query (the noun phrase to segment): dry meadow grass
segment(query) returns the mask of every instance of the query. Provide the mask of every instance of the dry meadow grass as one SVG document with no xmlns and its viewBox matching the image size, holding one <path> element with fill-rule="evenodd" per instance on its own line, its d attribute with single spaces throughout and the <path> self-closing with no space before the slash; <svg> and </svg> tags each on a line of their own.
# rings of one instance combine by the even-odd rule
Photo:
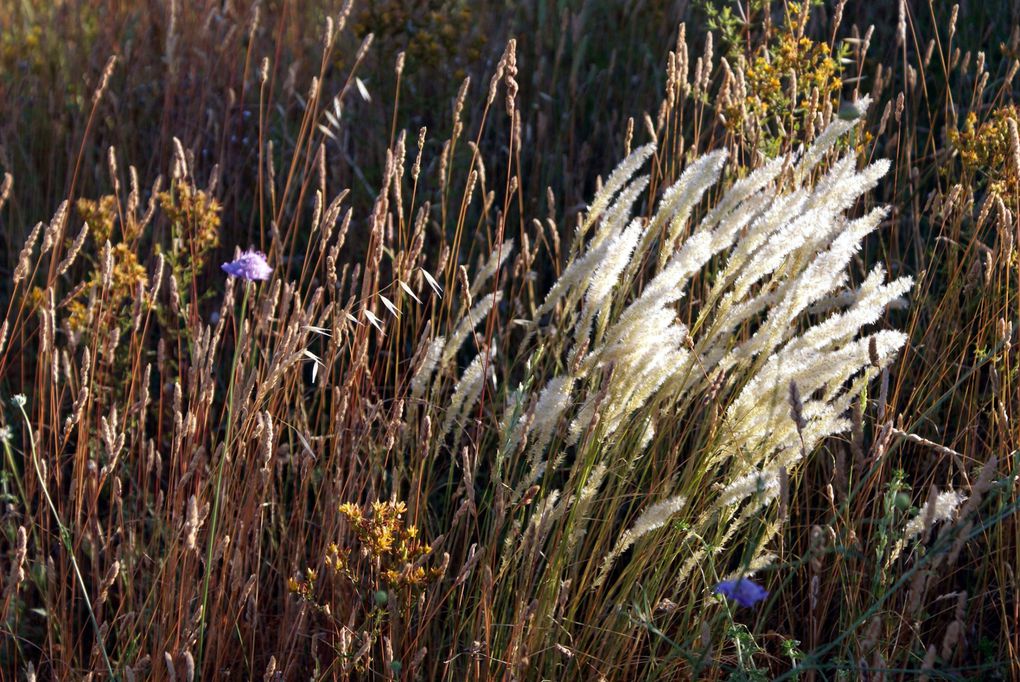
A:
<svg viewBox="0 0 1020 682">
<path fill-rule="evenodd" d="M 1020 56 L 1020 12 L 1009 3 L 864 2 L 533 3 L 216 1 L 14 0 L 0 5 L 0 579 L 0 679 L 274 679 L 540 680 L 1015 678 L 1020 673 L 1018 491 L 1017 287 L 1020 283 L 1020 117 L 1014 84 Z M 738 579 L 752 579 L 768 596 L 729 590 Z M 262 255 L 221 269 L 250 248 Z"/>
</svg>

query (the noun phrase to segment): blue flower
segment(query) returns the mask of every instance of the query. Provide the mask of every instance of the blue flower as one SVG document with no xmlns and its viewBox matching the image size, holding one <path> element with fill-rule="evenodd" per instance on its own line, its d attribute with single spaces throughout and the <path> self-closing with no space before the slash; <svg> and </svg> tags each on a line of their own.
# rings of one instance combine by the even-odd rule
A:
<svg viewBox="0 0 1020 682">
<path fill-rule="evenodd" d="M 718 583 L 713 590 L 713 594 L 721 594 L 728 598 L 737 602 L 740 606 L 747 607 L 751 607 L 768 596 L 768 591 L 761 586 L 749 579 L 744 578 L 740 578 L 735 580 L 728 580 Z"/>
<path fill-rule="evenodd" d="M 257 251 L 249 250 L 230 262 L 222 264 L 221 268 L 230 276 L 243 278 L 250 281 L 255 280 L 268 280 L 273 269 L 267 263 L 265 255 Z"/>
</svg>

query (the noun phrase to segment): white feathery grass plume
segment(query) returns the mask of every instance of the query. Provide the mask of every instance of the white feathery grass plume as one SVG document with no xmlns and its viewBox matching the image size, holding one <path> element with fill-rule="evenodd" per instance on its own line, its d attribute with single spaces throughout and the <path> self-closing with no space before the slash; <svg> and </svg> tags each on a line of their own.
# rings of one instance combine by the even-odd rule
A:
<svg viewBox="0 0 1020 682">
<path fill-rule="evenodd" d="M 618 363 L 614 371 L 614 377 L 625 376 L 614 381 L 613 393 L 619 397 L 608 405 L 605 413 L 607 434 L 615 433 L 628 417 L 642 407 L 678 368 L 686 365 L 690 355 L 685 351 L 677 348 L 680 342 L 676 337 L 680 332 L 675 326 L 657 336 L 655 340 L 669 344 L 661 350 L 649 344 L 642 355 L 628 357 L 628 364 Z"/>
<path fill-rule="evenodd" d="M 885 564 L 888 569 L 900 556 L 908 543 L 923 532 L 927 523 L 933 524 L 954 519 L 961 504 L 967 500 L 967 496 L 957 491 L 951 490 L 937 494 L 933 505 L 931 500 L 926 501 L 917 512 L 905 526 L 901 537 L 895 544 L 888 557 Z"/>
<path fill-rule="evenodd" d="M 735 352 L 736 357 L 746 357 L 776 346 L 787 338 L 794 329 L 793 322 L 806 308 L 840 286 L 846 279 L 845 269 L 859 249 L 861 241 L 865 236 L 875 229 L 886 211 L 877 209 L 863 218 L 848 223 L 844 231 L 837 236 L 828 249 L 818 254 L 814 259 L 799 275 L 788 279 L 785 298 L 771 308 L 766 323 L 759 328 L 748 342 Z"/>
<path fill-rule="evenodd" d="M 495 351 L 487 353 L 479 353 L 467 368 L 454 388 L 449 404 L 446 409 L 446 415 L 440 435 L 441 440 L 456 426 L 455 435 L 455 440 L 458 438 L 465 418 L 477 401 L 481 393 L 486 378 L 483 374 L 484 369 L 489 376 L 494 375 L 494 367 L 492 361 Z"/>
<path fill-rule="evenodd" d="M 576 503 L 579 507 L 590 502 L 599 490 L 607 472 L 607 468 L 603 463 L 599 463 L 593 468 L 579 494 Z"/>
<path fill-rule="evenodd" d="M 931 501 L 926 501 L 919 511 L 904 527 L 903 536 L 904 541 L 909 541 L 921 533 L 924 529 L 926 515 L 932 513 L 931 522 L 936 523 L 952 519 L 960 505 L 966 500 L 967 496 L 957 491 L 952 490 L 937 494 L 934 505 L 934 511 L 929 512 Z"/>
<path fill-rule="evenodd" d="M 470 287 L 469 292 L 472 298 L 476 296 L 484 285 L 497 271 L 511 254 L 514 247 L 514 243 L 513 239 L 508 239 L 500 246 L 496 246 L 493 250 L 488 259 L 476 275 Z"/>
<path fill-rule="evenodd" d="M 850 282 L 849 269 L 863 239 L 886 218 L 883 208 L 851 221 L 843 214 L 889 170 L 887 162 L 875 162 L 858 172 L 854 155 L 843 156 L 815 180 L 815 168 L 856 121 L 842 118 L 833 122 L 800 158 L 774 159 L 732 186 L 674 251 L 694 207 L 721 176 L 726 154 L 718 152 L 696 160 L 664 195 L 646 226 L 621 219 L 619 209 L 644 189 L 643 178 L 628 185 L 628 177 L 641 165 L 632 158 L 615 171 L 592 207 L 603 216 L 599 231 L 578 252 L 537 312 L 543 316 L 564 300 L 561 333 L 572 325 L 575 339 L 568 363 L 573 372 L 558 385 L 572 387 L 602 369 L 601 385 L 573 412 L 566 443 L 575 444 L 598 412 L 600 436 L 606 438 L 621 430 L 643 442 L 653 430 L 649 418 L 698 397 L 694 390 L 718 382 L 736 392 L 725 411 L 717 449 L 706 454 L 703 467 L 727 467 L 728 485 L 719 491 L 714 514 L 697 520 L 698 531 L 721 533 L 720 548 L 779 495 L 781 466 L 790 469 L 825 438 L 851 428 L 846 411 L 882 367 L 888 366 L 907 338 L 897 330 L 860 334 L 913 286 L 909 277 L 887 282 L 885 270 L 876 266 L 857 289 L 834 296 Z M 597 581 L 602 582 L 615 560 L 640 536 L 660 526 L 686 502 L 674 497 L 645 511 L 605 559 Z M 693 277 L 718 255 L 722 265 L 690 328 L 679 318 L 676 305 Z M 660 234 L 664 239 L 658 267 L 643 286 L 636 288 L 646 248 Z M 795 381 L 803 398 L 801 427 L 791 419 L 788 388 Z M 632 300 L 617 313 L 612 306 L 614 291 L 622 279 Z M 540 463 L 545 437 L 534 439 L 531 461 Z M 831 312 L 822 322 L 802 326 L 803 315 Z M 593 348 L 581 360 L 572 357 L 590 342 Z M 615 206 L 607 211 L 612 194 L 625 187 Z M 776 180 L 792 164 L 782 189 Z M 573 310 L 583 292 L 583 307 L 578 317 Z M 590 327 L 594 319 L 600 320 L 593 340 Z"/>
<path fill-rule="evenodd" d="M 575 522 L 568 538 L 568 546 L 574 548 L 586 532 L 589 512 L 592 502 L 601 487 L 608 469 L 605 464 L 600 462 L 593 467 L 574 502 L 573 515 Z"/>
<path fill-rule="evenodd" d="M 753 174 L 739 187 L 734 198 L 720 200 L 724 207 L 720 212 L 710 212 L 691 236 L 687 238 L 676 252 L 660 262 L 660 271 L 645 288 L 639 300 L 621 316 L 620 323 L 629 323 L 625 316 L 640 317 L 642 308 L 666 305 L 677 301 L 683 296 L 683 284 L 715 255 L 732 243 L 737 231 L 754 217 L 756 210 L 735 210 L 745 201 L 750 201 L 752 209 L 766 204 L 766 196 L 758 199 L 743 197 L 756 189 L 760 192 L 782 168 L 781 164 L 769 164 L 758 174 Z M 663 198 L 646 234 L 646 241 L 657 231 L 656 226 L 668 220 L 672 224 L 684 221 L 704 194 L 718 179 L 725 161 L 725 153 L 713 152 L 692 164 Z M 724 215 L 730 219 L 713 230 L 708 228 L 719 223 Z M 643 253 L 646 243 L 636 253 Z"/>
<path fill-rule="evenodd" d="M 817 178 L 810 190 L 811 195 L 808 201 L 808 207 L 825 206 L 827 201 L 835 192 L 839 192 L 844 185 L 854 176 L 857 162 L 856 157 L 852 154 L 845 154 L 835 160 L 821 177 Z"/>
<path fill-rule="evenodd" d="M 796 168 L 796 175 L 802 180 L 808 175 L 842 136 L 851 130 L 866 113 L 871 103 L 871 97 L 867 95 L 852 104 L 854 109 L 859 115 L 855 117 L 837 118 L 832 121 L 815 140 L 811 146 L 804 154 L 801 161 Z"/>
<path fill-rule="evenodd" d="M 716 239 L 730 244 L 733 235 L 739 227 L 729 226 L 723 229 L 718 229 L 727 219 L 731 219 L 744 202 L 749 200 L 768 186 L 782 171 L 788 159 L 781 156 L 767 162 L 762 166 L 734 183 L 719 200 L 717 204 L 706 214 L 700 226 L 701 230 L 715 228 Z M 771 199 L 771 195 L 761 194 L 758 199 Z M 757 211 L 745 211 L 750 216 L 756 215 Z M 736 223 L 741 226 L 746 223 L 745 219 Z"/>
<path fill-rule="evenodd" d="M 776 497 L 779 491 L 779 480 L 778 471 L 753 471 L 734 480 L 722 489 L 715 504 L 719 507 L 723 507 L 736 504 L 753 495 L 761 495 L 768 498 Z"/>
<path fill-rule="evenodd" d="M 809 251 L 818 248 L 831 240 L 840 230 L 840 222 L 834 218 L 852 207 L 858 198 L 874 188 L 882 177 L 886 175 L 891 165 L 888 160 L 880 159 L 867 166 L 859 173 L 853 173 L 832 183 L 829 187 L 817 187 L 809 201 L 809 207 L 822 209 L 834 221 L 828 225 L 830 231 L 819 230 L 811 235 L 812 239 L 804 246 Z"/>
<path fill-rule="evenodd" d="M 656 503 L 646 509 L 637 519 L 631 528 L 622 534 L 611 552 L 604 558 L 594 584 L 597 588 L 603 583 L 615 560 L 641 537 L 666 525 L 670 518 L 680 511 L 686 506 L 687 498 L 681 494 Z"/>
<path fill-rule="evenodd" d="M 419 367 L 413 376 L 411 382 L 411 394 L 413 398 L 418 399 L 422 398 L 434 371 L 441 358 L 443 350 L 446 344 L 446 339 L 442 336 L 438 336 L 431 341 L 423 359 Z"/>
<path fill-rule="evenodd" d="M 618 240 L 622 238 L 621 227 L 627 220 L 638 195 L 644 190 L 648 183 L 648 176 L 643 176 L 625 189 L 606 215 L 595 234 L 587 245 L 583 254 L 572 260 L 547 294 L 545 299 L 536 313 L 536 317 L 541 317 L 551 310 L 562 299 L 571 297 L 572 292 L 586 292 L 584 284 L 590 282 L 594 273 L 603 268 L 606 259 L 614 261 L 608 268 L 613 269 L 626 267 L 627 263 L 619 264 L 619 259 L 614 257 L 613 249 L 621 245 Z M 640 224 L 635 227 L 633 220 L 625 231 L 641 232 Z M 615 281 L 609 282 L 609 277 L 603 277 L 603 282 L 608 282 L 610 290 Z M 628 235 L 625 239 L 630 240 L 633 235 Z"/>
<path fill-rule="evenodd" d="M 650 179 L 648 175 L 643 175 L 631 182 L 622 190 L 617 198 L 605 213 L 587 246 L 589 251 L 596 249 L 607 240 L 616 237 L 631 216 L 637 197 L 647 188 Z"/>
<path fill-rule="evenodd" d="M 689 353 L 680 346 L 687 336 L 687 329 L 676 321 L 675 312 L 662 308 L 647 308 L 647 314 L 634 325 L 622 327 L 618 324 L 609 333 L 610 337 L 606 344 L 591 354 L 582 365 L 582 370 L 587 371 L 596 364 L 600 366 L 613 366 L 606 397 L 602 404 L 602 425 L 605 435 L 612 435 L 629 415 L 641 407 L 672 374 L 685 368 L 690 359 Z M 594 415 L 594 403 L 590 400 L 571 424 L 568 443 L 575 444 Z"/>
<path fill-rule="evenodd" d="M 738 267 L 742 268 L 729 290 L 734 299 L 739 300 L 756 284 L 769 276 L 782 266 L 790 262 L 790 256 L 806 242 L 810 233 L 825 223 L 825 216 L 818 209 L 806 209 L 797 217 L 783 225 L 767 239 L 761 247 L 748 256 L 748 260 L 739 263 Z"/>
<path fill-rule="evenodd" d="M 591 273 L 604 256 L 605 248 L 592 250 L 570 262 L 550 289 L 543 302 L 536 311 L 535 318 L 540 318 L 552 310 L 560 300 L 564 298 L 570 291 L 578 287 Z"/>
<path fill-rule="evenodd" d="M 585 294 L 585 303 L 592 311 L 592 315 L 598 314 L 609 300 L 611 291 L 618 282 L 620 274 L 630 262 L 638 241 L 644 231 L 641 219 L 635 219 L 619 234 L 614 236 L 608 243 L 608 252 L 605 258 L 596 266 L 591 274 L 590 282 Z"/>
<path fill-rule="evenodd" d="M 885 269 L 879 264 L 871 272 L 859 288 L 854 292 L 847 308 L 805 331 L 799 338 L 788 345 L 789 350 L 795 350 L 802 347 L 808 347 L 820 350 L 830 345 L 847 341 L 859 329 L 876 322 L 880 317 L 883 311 L 912 288 L 913 280 L 909 277 L 902 277 L 886 284 L 881 283 L 885 280 Z"/>
<path fill-rule="evenodd" d="M 782 229 L 791 230 L 788 224 L 804 213 L 809 195 L 806 190 L 794 190 L 789 194 L 769 198 L 760 214 L 754 214 L 751 219 L 747 231 L 734 246 L 727 258 L 726 265 L 713 290 L 714 297 L 718 297 L 724 291 L 735 300 L 739 300 L 746 293 L 735 287 L 734 282 L 754 255 L 756 263 L 761 254 L 757 251 L 775 234 Z M 735 230 L 726 230 L 722 224 L 717 230 L 719 237 L 713 240 L 713 247 L 720 251 L 730 245 L 735 237 Z M 736 221 L 728 221 L 731 225 Z"/>
<path fill-rule="evenodd" d="M 750 339 L 734 349 L 720 365 L 721 369 L 729 369 L 738 362 L 749 360 L 755 355 L 776 347 L 794 331 L 793 320 L 812 304 L 826 297 L 830 292 L 844 284 L 847 276 L 845 268 L 859 248 L 861 239 L 876 227 L 885 213 L 877 209 L 863 218 L 848 223 L 828 248 L 815 256 L 812 262 L 799 273 L 792 272 L 774 287 L 768 298 L 759 298 L 750 308 L 737 306 L 734 319 L 726 320 L 723 329 L 731 329 L 768 304 L 770 308 L 767 320 Z M 777 236 L 762 248 L 765 254 L 755 258 L 755 267 L 734 283 L 732 294 L 725 299 L 727 306 L 733 306 L 733 300 L 748 291 L 753 280 L 767 277 L 769 269 L 788 266 L 788 257 L 789 249 L 780 243 L 785 240 L 791 244 L 804 233 L 799 229 L 797 236 L 782 229 Z M 803 227 L 809 224 L 798 218 L 792 225 Z M 770 248 L 773 243 L 780 244 L 777 251 Z M 852 335 L 857 328 L 850 328 L 848 336 Z"/>
<path fill-rule="evenodd" d="M 514 499 L 519 499 L 526 488 L 543 475 L 546 463 L 541 457 L 552 438 L 561 416 L 571 404 L 572 392 L 575 381 L 573 377 L 567 375 L 552 378 L 541 391 L 533 409 L 533 419 L 519 421 L 518 431 L 526 431 L 529 438 L 529 466 L 528 473 L 515 490 Z M 523 438 L 525 433 L 518 433 L 513 440 L 519 443 Z"/>
<path fill-rule="evenodd" d="M 584 307 L 581 320 L 577 325 L 575 331 L 575 348 L 580 348 L 581 342 L 590 332 L 592 323 L 606 311 L 611 301 L 611 293 L 618 283 L 621 275 L 631 260 L 644 228 L 640 219 L 634 219 L 622 233 L 613 237 L 606 242 L 605 255 L 596 266 L 591 274 L 584 298 Z"/>
<path fill-rule="evenodd" d="M 802 396 L 809 396 L 816 390 L 827 387 L 832 391 L 850 376 L 870 365 L 869 345 L 873 339 L 881 365 L 887 363 L 906 341 L 906 335 L 895 331 L 881 331 L 847 344 L 843 347 L 829 352 L 820 352 L 810 348 L 802 348 L 788 353 L 780 352 L 770 356 L 761 369 L 744 387 L 726 412 L 727 432 L 736 444 L 752 444 L 762 457 L 785 444 L 779 434 L 789 433 L 792 423 L 786 403 L 786 392 L 791 380 L 796 382 Z M 805 413 L 814 408 L 815 400 L 806 400 Z M 849 424 L 844 420 L 834 421 L 833 426 L 844 427 Z M 818 433 L 819 438 L 839 432 Z"/>
<path fill-rule="evenodd" d="M 788 352 L 782 351 L 771 355 L 753 378 L 747 382 L 727 411 L 735 421 L 743 423 L 747 419 L 754 419 L 752 413 L 765 403 L 780 403 L 786 400 L 786 391 L 791 380 L 796 382 L 802 396 L 809 395 L 835 378 L 842 376 L 847 368 L 861 369 L 870 364 L 869 344 L 873 339 L 881 362 L 888 361 L 905 342 L 905 335 L 897 331 L 882 330 L 872 335 L 858 339 L 838 349 L 825 353 L 809 348 L 800 348 Z"/>
<path fill-rule="evenodd" d="M 467 336 L 490 312 L 495 304 L 501 300 L 502 292 L 496 292 L 488 294 L 477 302 L 460 321 L 454 331 L 450 336 L 441 356 L 441 364 L 445 364 L 457 354 Z"/>
<path fill-rule="evenodd" d="M 649 143 L 636 149 L 619 164 L 596 195 L 589 207 L 583 224 L 581 228 L 582 237 L 594 222 L 599 219 L 613 198 L 630 179 L 637 170 L 654 154 L 656 147 L 654 143 Z"/>
<path fill-rule="evenodd" d="M 821 297 L 816 294 L 806 297 L 811 301 L 825 299 L 831 290 L 843 284 L 846 277 L 845 268 L 838 265 L 839 259 L 848 259 L 857 250 L 859 238 L 878 225 L 884 214 L 881 210 L 849 224 L 851 234 L 834 243 L 826 253 L 814 256 L 813 273 L 804 273 L 796 278 L 796 263 L 803 261 L 804 257 L 792 255 L 791 245 L 811 254 L 810 248 L 797 243 L 806 236 L 803 229 L 815 221 L 815 235 L 819 231 L 817 225 L 833 220 L 846 231 L 848 223 L 840 216 L 821 217 L 816 210 L 810 213 L 812 220 L 806 223 L 800 218 L 792 220 L 790 227 L 780 229 L 754 256 L 753 265 L 743 268 L 752 255 L 747 238 L 737 245 L 723 274 L 710 297 L 710 301 L 719 295 L 727 283 L 731 283 L 730 289 L 722 296 L 721 311 L 713 326 L 713 334 L 705 345 L 715 350 L 708 350 L 707 366 L 715 365 L 720 356 L 719 349 L 725 345 L 718 342 L 721 337 L 767 307 L 773 308 L 769 329 L 761 328 L 757 337 L 744 345 L 739 353 L 734 353 L 723 367 L 728 368 L 741 356 L 745 359 L 775 343 L 777 329 L 784 329 L 777 338 L 782 339 L 792 330 L 792 319 L 805 309 L 804 297 L 811 292 L 803 287 L 804 279 L 813 280 L 813 287 L 825 289 Z M 775 283 L 764 293 L 746 301 L 741 301 L 754 283 L 771 275 Z M 900 282 L 893 289 L 902 290 L 905 282 Z M 778 312 L 777 308 L 785 308 L 785 313 Z M 821 245 L 815 243 L 815 254 Z M 780 266 L 784 273 L 775 272 Z M 784 213 L 787 207 L 780 207 Z"/>
<path fill-rule="evenodd" d="M 662 268 L 673 253 L 673 248 L 693 210 L 707 190 L 718 181 L 727 158 L 727 150 L 721 149 L 701 156 L 684 171 L 679 180 L 666 191 L 659 206 L 656 218 L 658 222 L 667 222 L 667 233 L 661 247 L 659 257 L 659 267 Z"/>
<path fill-rule="evenodd" d="M 569 406 L 571 402 L 574 378 L 569 376 L 559 376 L 550 380 L 540 394 L 534 409 L 534 418 L 530 423 L 529 434 L 536 434 L 537 438 L 532 439 L 533 446 L 542 450 L 552 437 L 560 417 Z"/>
<path fill-rule="evenodd" d="M 723 576 L 723 580 L 735 580 L 741 578 L 752 577 L 761 571 L 771 566 L 777 561 L 778 557 L 775 553 L 769 552 L 763 552 L 755 556 L 746 567 L 742 567 L 738 570 Z M 775 523 L 777 529 L 782 527 Z M 763 539 L 767 541 L 768 537 Z M 764 544 L 760 540 L 760 544 Z"/>
<path fill-rule="evenodd" d="M 717 182 L 728 157 L 727 149 L 719 149 L 701 156 L 691 162 L 676 181 L 664 191 L 656 212 L 653 224 L 657 226 L 670 223 L 682 223 L 687 220 L 694 207 L 701 199 L 706 190 Z"/>
<path fill-rule="evenodd" d="M 828 172 L 820 178 L 813 188 L 810 206 L 828 206 L 833 213 L 839 213 L 851 208 L 857 197 L 874 188 L 878 181 L 887 174 L 891 164 L 887 159 L 879 159 L 866 166 L 860 171 L 856 171 L 857 157 L 851 152 L 836 161 Z"/>
</svg>

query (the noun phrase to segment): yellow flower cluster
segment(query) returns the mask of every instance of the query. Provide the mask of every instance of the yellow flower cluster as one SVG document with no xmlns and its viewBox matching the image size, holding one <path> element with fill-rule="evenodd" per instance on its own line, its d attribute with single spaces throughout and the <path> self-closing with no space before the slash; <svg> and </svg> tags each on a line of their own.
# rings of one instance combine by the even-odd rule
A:
<svg viewBox="0 0 1020 682">
<path fill-rule="evenodd" d="M 364 551 L 379 566 L 382 579 L 391 587 L 421 587 L 437 574 L 433 571 L 427 571 L 422 564 L 431 551 L 431 547 L 421 541 L 416 527 L 405 525 L 402 518 L 407 506 L 402 502 L 376 502 L 371 505 L 371 514 L 366 514 L 359 506 L 347 503 L 340 506 L 339 513 L 346 518 Z M 327 564 L 347 569 L 347 555 L 333 545 L 327 555 Z"/>
<path fill-rule="evenodd" d="M 136 255 L 127 244 L 120 242 L 112 249 L 113 261 L 111 284 L 106 296 L 106 308 L 112 312 L 118 313 L 124 304 L 134 300 L 139 287 L 145 288 L 149 285 L 146 269 L 139 263 Z M 82 290 L 81 294 L 70 301 L 67 306 L 68 312 L 68 323 L 73 331 L 83 331 L 87 325 L 87 309 L 84 298 L 92 287 L 100 288 L 102 281 L 101 268 L 95 268 L 86 287 Z"/>
<path fill-rule="evenodd" d="M 117 215 L 117 198 L 112 195 L 106 195 L 97 200 L 82 198 L 76 202 L 76 207 L 81 218 L 89 224 L 91 237 L 96 244 L 103 244 L 108 240 L 112 239 Z"/>
<path fill-rule="evenodd" d="M 341 577 L 361 594 L 370 595 L 376 609 L 390 602 L 390 590 L 401 589 L 419 590 L 442 575 L 441 569 L 433 568 L 426 569 L 424 565 L 432 547 L 420 541 L 417 527 L 405 525 L 403 515 L 407 512 L 404 502 L 376 502 L 367 509 L 349 503 L 340 505 L 339 512 L 346 519 L 360 546 L 360 553 L 367 561 L 351 561 L 352 550 L 331 542 L 326 548 L 323 559 L 327 576 Z M 287 590 L 322 614 L 330 616 L 334 613 L 330 600 L 320 602 L 316 599 L 318 572 L 310 567 L 287 581 Z M 373 619 L 372 629 L 379 627 L 379 620 Z"/>
<path fill-rule="evenodd" d="M 160 205 L 174 229 L 174 234 L 182 239 L 188 245 L 187 252 L 193 260 L 189 263 L 181 263 L 182 266 L 189 266 L 192 274 L 200 272 L 205 265 L 208 255 L 219 245 L 220 213 L 221 207 L 218 201 L 205 191 L 197 189 L 186 183 L 178 183 L 170 190 L 162 192 L 158 195 Z"/>
<path fill-rule="evenodd" d="M 742 131 L 748 117 L 762 122 L 781 122 L 788 133 L 798 130 L 802 123 L 796 114 L 808 110 L 815 89 L 821 102 L 826 98 L 837 97 L 842 86 L 839 63 L 832 55 L 829 45 L 803 36 L 800 31 L 800 9 L 791 4 L 791 16 L 784 29 L 759 51 L 758 55 L 745 65 L 746 96 L 743 103 L 735 102 L 724 111 L 727 127 L 735 131 Z M 796 101 L 791 101 L 791 73 L 796 78 Z"/>
<path fill-rule="evenodd" d="M 1013 211 L 1017 208 L 1015 198 L 1020 190 L 1020 176 L 1014 166 L 1008 123 L 1009 119 L 1020 122 L 1020 107 L 1012 104 L 995 108 L 986 120 L 979 124 L 977 114 L 972 111 L 966 115 L 962 130 L 949 130 L 949 142 L 957 150 L 966 174 L 986 179 L 989 192 L 999 195 Z"/>
<path fill-rule="evenodd" d="M 121 239 L 112 247 L 112 266 L 109 290 L 104 293 L 105 299 L 104 308 L 116 317 L 124 304 L 133 301 L 140 285 L 143 289 L 148 286 L 148 276 L 145 267 L 140 263 L 132 245 L 138 235 L 137 222 L 130 216 L 126 225 L 121 226 Z M 115 195 L 105 195 L 97 200 L 79 199 L 76 203 L 77 212 L 89 226 L 89 236 L 100 255 L 105 244 L 113 239 L 118 216 L 118 204 Z M 102 262 L 87 276 L 87 284 L 67 304 L 69 326 L 74 331 L 83 331 L 88 323 L 87 299 L 90 290 L 100 288 L 102 284 Z"/>
<path fill-rule="evenodd" d="M 288 579 L 287 583 L 288 591 L 296 595 L 304 601 L 315 604 L 314 595 L 315 585 L 318 577 L 317 573 L 313 569 L 309 568 L 305 572 L 303 581 L 293 577 Z"/>
</svg>

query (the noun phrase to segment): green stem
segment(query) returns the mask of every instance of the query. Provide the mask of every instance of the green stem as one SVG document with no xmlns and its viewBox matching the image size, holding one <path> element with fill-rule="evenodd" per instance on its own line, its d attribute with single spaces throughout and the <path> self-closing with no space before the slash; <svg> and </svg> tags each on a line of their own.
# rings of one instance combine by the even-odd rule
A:
<svg viewBox="0 0 1020 682">
<path fill-rule="evenodd" d="M 233 399 L 236 370 L 240 355 L 241 341 L 240 337 L 243 327 L 250 287 L 245 281 L 240 314 L 238 320 L 233 361 L 232 360 L 228 389 L 227 417 L 223 451 L 217 463 L 216 486 L 211 517 L 207 546 L 205 572 L 203 583 L 200 628 L 201 635 L 198 642 L 199 677 L 201 677 L 204 649 L 209 587 L 212 568 L 212 560 L 222 493 L 223 464 L 229 447 L 233 418 Z"/>
<path fill-rule="evenodd" d="M 59 530 L 61 541 L 67 551 L 92 624 L 95 630 L 97 641 L 103 659 L 112 680 L 117 679 L 108 656 L 103 637 L 96 619 L 88 592 L 74 554 L 69 531 L 63 524 L 49 493 L 39 464 L 32 426 L 24 407 L 25 403 L 24 396 L 16 396 L 14 402 L 20 411 L 28 429 L 28 436 L 30 445 L 32 460 L 43 494 L 56 522 Z"/>
</svg>

